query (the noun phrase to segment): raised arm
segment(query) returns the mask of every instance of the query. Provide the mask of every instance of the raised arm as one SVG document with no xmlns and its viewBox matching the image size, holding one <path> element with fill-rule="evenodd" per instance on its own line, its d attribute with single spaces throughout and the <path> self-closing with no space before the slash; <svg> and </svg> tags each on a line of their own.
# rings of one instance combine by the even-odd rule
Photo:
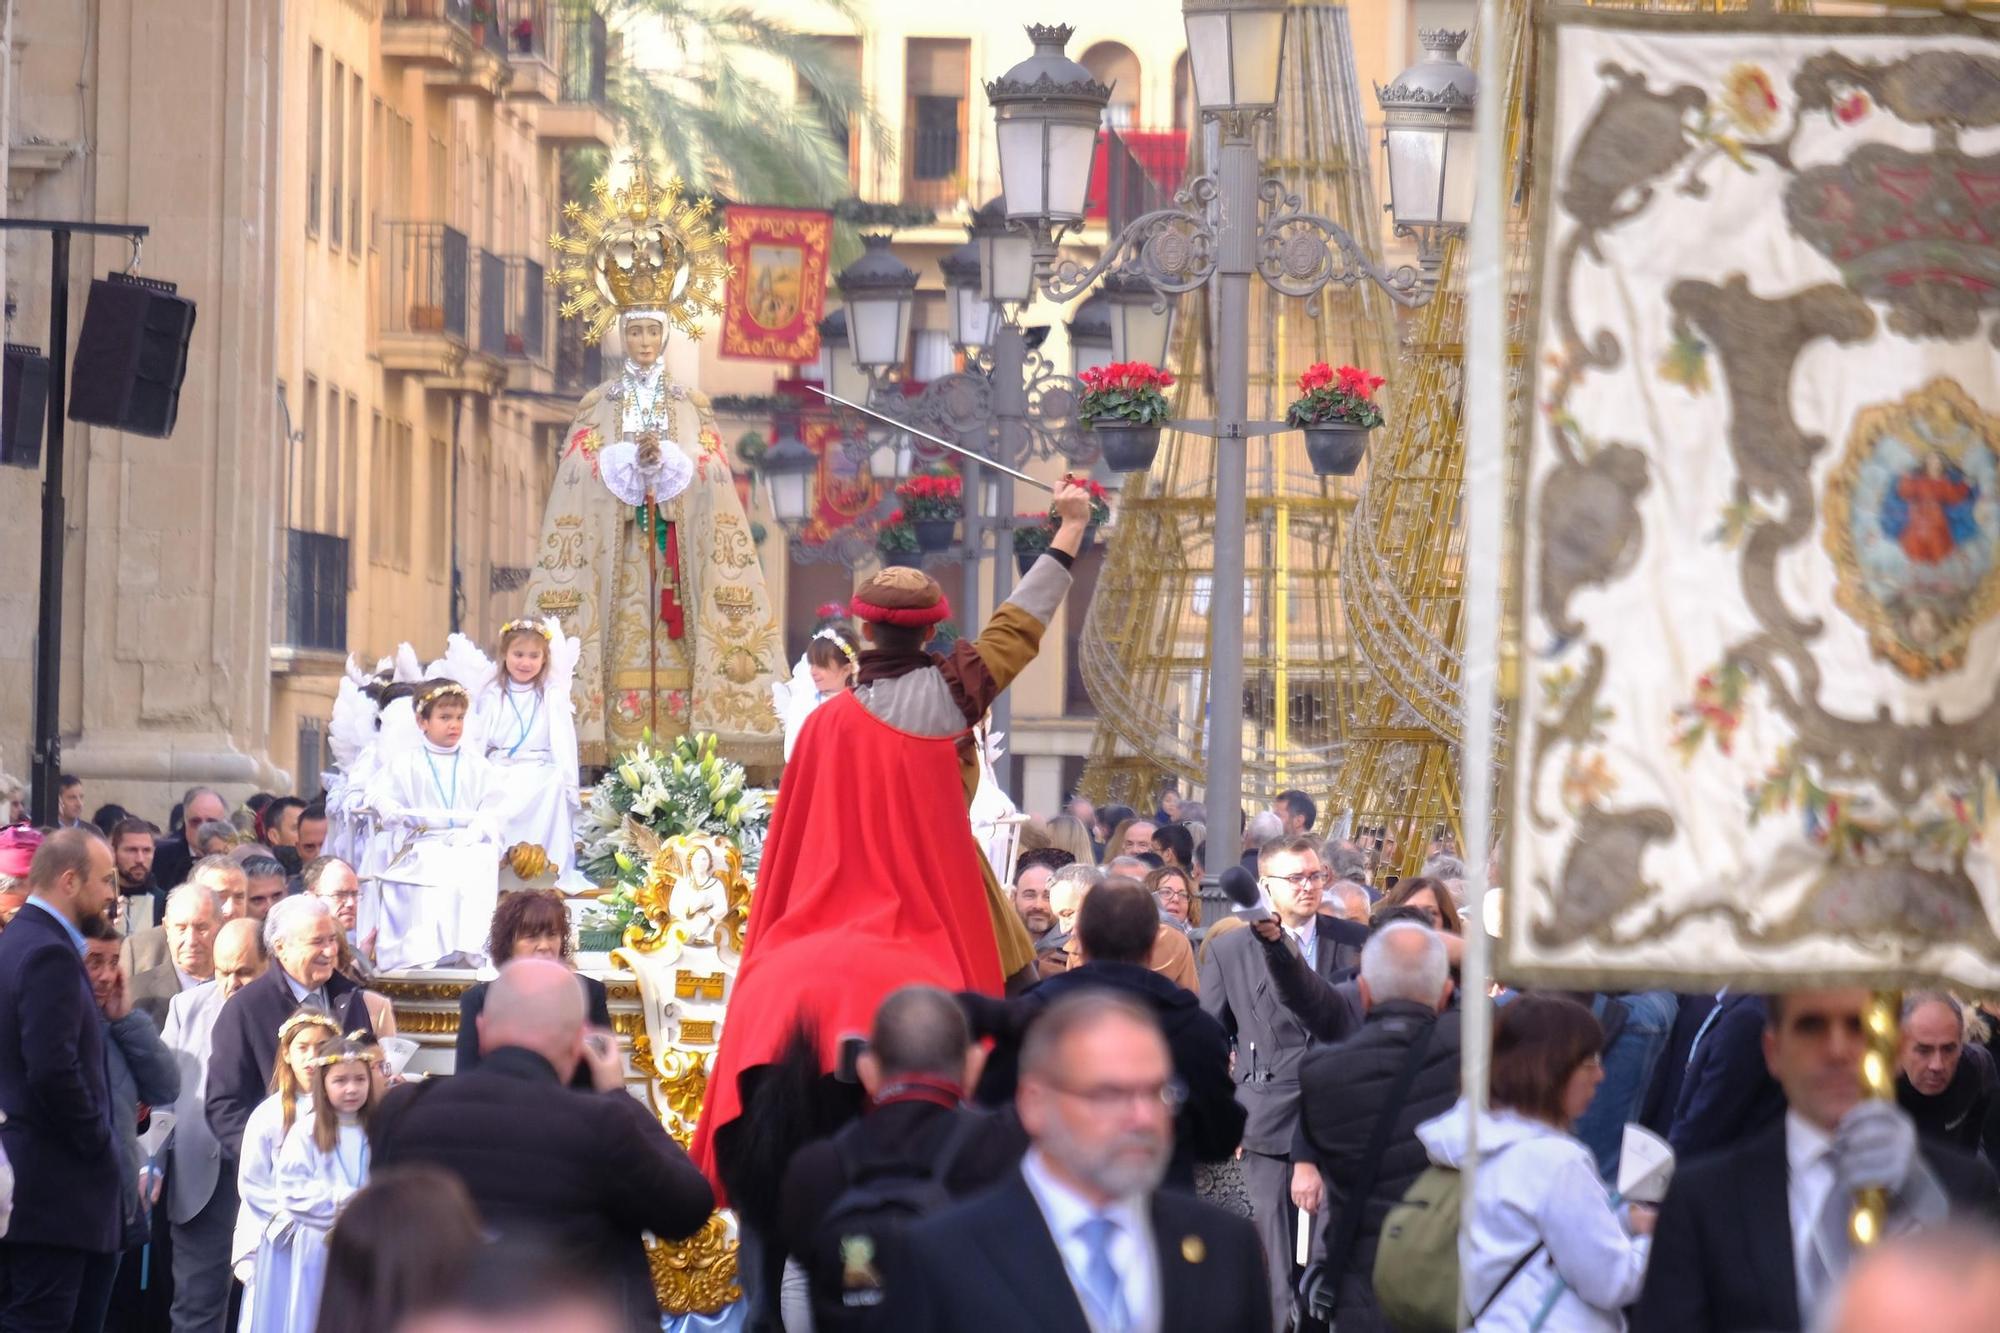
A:
<svg viewBox="0 0 2000 1333">
<path fill-rule="evenodd" d="M 1089 493 L 1080 486 L 1066 482 L 1059 491 L 1054 506 L 1061 524 L 1047 551 L 1038 559 L 969 645 L 961 641 L 941 664 L 942 672 L 968 724 L 978 722 L 998 695 L 1036 658 L 1044 632 L 1071 587 L 1070 567 L 1081 548 L 1090 515 Z"/>
</svg>

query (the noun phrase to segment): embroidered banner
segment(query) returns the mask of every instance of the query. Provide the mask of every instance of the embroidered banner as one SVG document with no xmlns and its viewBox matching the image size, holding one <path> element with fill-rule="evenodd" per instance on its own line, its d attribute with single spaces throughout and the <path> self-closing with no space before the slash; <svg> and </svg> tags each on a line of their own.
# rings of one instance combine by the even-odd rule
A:
<svg viewBox="0 0 2000 1333">
<path fill-rule="evenodd" d="M 728 358 L 804 363 L 819 357 L 819 323 L 823 316 L 832 230 L 832 215 L 819 211 L 743 206 L 728 208 L 728 259 L 734 270 L 727 286 L 720 355 Z"/>
<path fill-rule="evenodd" d="M 2000 369 L 1993 312 L 2000 303 L 2000 44 L 1975 21 L 1655 18 L 1552 11 L 1539 67 L 1533 420 L 1527 426 L 1514 564 L 1521 677 L 1511 744 L 1502 966 L 1509 978 L 1581 986 L 1940 982 L 2000 989 L 2000 789 Z"/>
</svg>

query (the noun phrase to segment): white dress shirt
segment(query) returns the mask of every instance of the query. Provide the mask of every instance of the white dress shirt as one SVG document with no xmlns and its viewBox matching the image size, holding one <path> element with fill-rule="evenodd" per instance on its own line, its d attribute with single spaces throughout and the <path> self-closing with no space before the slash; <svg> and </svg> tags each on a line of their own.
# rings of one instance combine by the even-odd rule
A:
<svg viewBox="0 0 2000 1333">
<path fill-rule="evenodd" d="M 1304 925 L 1289 932 L 1297 945 L 1301 956 L 1309 969 L 1316 970 L 1316 957 L 1318 937 L 1317 930 L 1317 916 Z"/>
<path fill-rule="evenodd" d="M 1787 1167 L 1787 1192 L 1795 1274 L 1802 1312 L 1810 1311 L 1815 1273 L 1812 1269 L 1816 1222 L 1827 1198 L 1838 1181 L 1832 1153 L 1832 1137 L 1789 1109 L 1785 1116 Z"/>
<path fill-rule="evenodd" d="M 205 979 L 196 977 L 192 974 L 180 968 L 178 964 L 174 964 L 174 970 L 176 974 L 180 990 L 184 992 L 190 990 L 203 983 Z"/>
<path fill-rule="evenodd" d="M 1038 1149 L 1031 1149 L 1022 1161 L 1022 1173 L 1062 1257 L 1080 1306 L 1094 1333 L 1106 1332 L 1083 1292 L 1090 1254 L 1081 1229 L 1094 1218 L 1102 1215 L 1117 1225 L 1108 1247 L 1112 1266 L 1119 1275 L 1127 1316 L 1126 1333 L 1159 1333 L 1161 1306 L 1159 1269 L 1144 1195 L 1099 1208 L 1053 1175 Z"/>
</svg>

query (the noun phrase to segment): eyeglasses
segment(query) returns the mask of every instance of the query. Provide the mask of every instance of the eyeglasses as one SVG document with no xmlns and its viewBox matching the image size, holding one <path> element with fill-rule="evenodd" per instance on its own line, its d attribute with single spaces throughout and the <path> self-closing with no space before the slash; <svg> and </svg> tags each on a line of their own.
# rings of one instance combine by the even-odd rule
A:
<svg viewBox="0 0 2000 1333">
<path fill-rule="evenodd" d="M 1279 880 L 1291 884 L 1294 888 L 1323 887 L 1332 878 L 1325 870 L 1317 871 L 1302 871 L 1289 875 L 1268 875 L 1264 878 Z"/>
<path fill-rule="evenodd" d="M 359 891 L 346 891 L 321 896 L 327 900 L 336 903 L 358 903 Z"/>
<path fill-rule="evenodd" d="M 1049 1086 L 1059 1093 L 1083 1101 L 1100 1114 L 1111 1115 L 1130 1105 L 1148 1107 L 1156 1101 L 1171 1115 L 1176 1113 L 1187 1100 L 1187 1088 L 1178 1080 L 1170 1080 L 1164 1083 L 1145 1085 L 1101 1085 L 1079 1089 L 1050 1081 Z"/>
<path fill-rule="evenodd" d="M 1188 901 L 1191 896 L 1185 888 L 1168 888 L 1164 887 L 1155 891 L 1155 896 L 1162 901 Z"/>
</svg>

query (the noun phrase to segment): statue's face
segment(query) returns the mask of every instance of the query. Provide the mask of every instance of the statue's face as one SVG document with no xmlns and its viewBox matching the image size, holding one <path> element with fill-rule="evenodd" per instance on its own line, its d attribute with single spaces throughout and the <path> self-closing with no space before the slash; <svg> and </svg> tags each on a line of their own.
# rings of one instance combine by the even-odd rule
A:
<svg viewBox="0 0 2000 1333">
<path fill-rule="evenodd" d="M 650 368 L 660 359 L 664 342 L 664 328 L 657 320 L 636 320 L 625 325 L 622 331 L 627 358 L 642 368 Z"/>
</svg>

